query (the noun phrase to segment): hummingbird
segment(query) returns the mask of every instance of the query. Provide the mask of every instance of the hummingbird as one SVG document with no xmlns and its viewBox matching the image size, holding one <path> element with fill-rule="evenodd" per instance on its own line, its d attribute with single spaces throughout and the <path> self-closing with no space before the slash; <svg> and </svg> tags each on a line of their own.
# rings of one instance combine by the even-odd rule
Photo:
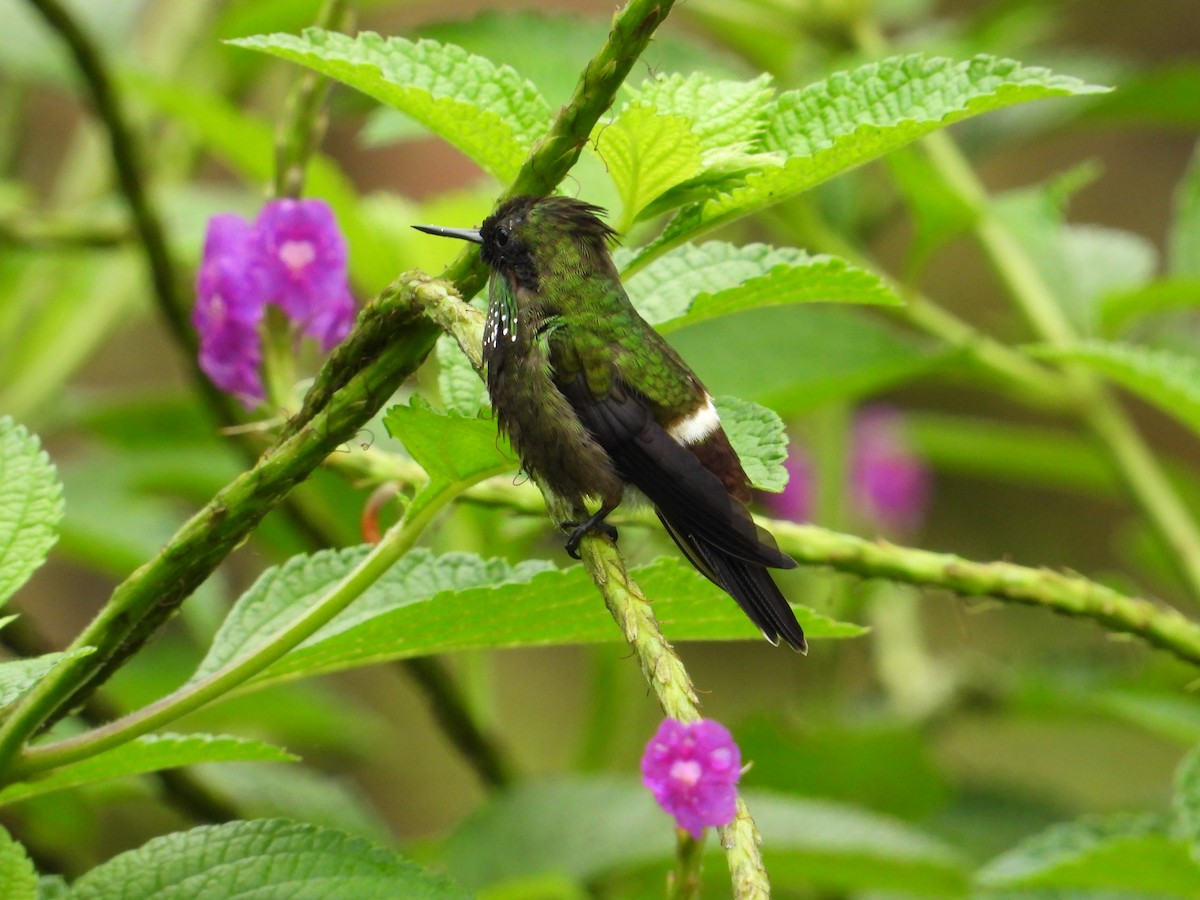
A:
<svg viewBox="0 0 1200 900">
<path fill-rule="evenodd" d="M 808 652 L 803 630 L 767 569 L 797 566 L 749 515 L 750 482 L 722 426 L 711 395 L 685 361 L 632 306 L 609 252 L 619 235 L 602 220 L 602 208 L 566 196 L 521 196 L 506 201 L 476 229 L 416 225 L 421 232 L 477 243 L 490 274 L 483 347 L 487 386 L 496 418 L 531 477 L 577 509 L 582 521 L 560 523 L 569 534 L 565 549 L 576 560 L 582 536 L 595 529 L 616 539 L 616 529 L 605 521 L 628 494 L 648 498 L 668 533 L 694 567 L 732 597 L 768 640 L 777 646 L 781 638 L 799 652 Z M 587 499 L 599 500 L 597 512 L 585 516 Z"/>
</svg>

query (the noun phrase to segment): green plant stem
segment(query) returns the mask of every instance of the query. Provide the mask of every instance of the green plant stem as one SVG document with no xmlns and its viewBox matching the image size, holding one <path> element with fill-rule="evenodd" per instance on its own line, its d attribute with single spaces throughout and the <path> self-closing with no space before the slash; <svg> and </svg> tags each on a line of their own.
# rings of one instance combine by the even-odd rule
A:
<svg viewBox="0 0 1200 900">
<path fill-rule="evenodd" d="M 940 588 L 966 596 L 979 596 L 1041 608 L 1054 613 L 1093 620 L 1112 630 L 1133 636 L 1170 653 L 1185 662 L 1200 665 L 1200 624 L 1167 606 L 1145 599 L 1132 597 L 1080 576 L 1005 562 L 976 562 L 959 556 L 869 540 L 814 525 L 802 525 L 785 520 L 756 516 L 756 520 L 774 535 L 781 549 L 803 564 L 824 567 L 866 578 L 881 578 L 925 587 Z M 516 485 L 507 477 L 486 480 L 465 491 L 461 499 L 493 506 L 503 506 L 529 515 L 543 515 L 547 504 L 530 484 Z M 622 510 L 614 520 L 653 524 L 656 520 L 648 509 Z"/>
<path fill-rule="evenodd" d="M 457 486 L 445 486 L 428 497 L 426 502 L 413 505 L 414 513 L 392 527 L 366 557 L 314 605 L 248 655 L 196 682 L 187 684 L 171 694 L 121 719 L 76 737 L 29 749 L 15 759 L 6 773 L 6 781 L 20 780 L 46 770 L 84 759 L 148 733 L 225 695 L 242 685 L 293 649 L 330 621 L 369 588 L 412 547 L 436 514 L 458 495 Z"/>
<path fill-rule="evenodd" d="M 667 900 L 697 900 L 701 895 L 702 882 L 700 872 L 704 842 L 695 840 L 685 831 L 677 828 L 676 832 L 677 844 L 675 869 L 669 876 L 667 895 Z"/>
<path fill-rule="evenodd" d="M 593 534 L 585 537 L 581 545 L 583 563 L 604 599 L 606 605 L 637 657 L 645 679 L 654 692 L 665 715 L 687 723 L 699 720 L 698 701 L 691 679 L 678 656 L 662 634 L 650 604 L 638 585 L 630 576 L 615 543 L 606 536 Z M 736 898 L 765 898 L 770 896 L 769 880 L 759 852 L 760 836 L 743 800 L 738 796 L 737 815 L 732 823 L 718 828 L 721 844 L 725 850 Z"/>
<path fill-rule="evenodd" d="M 644 677 L 654 691 L 665 714 L 684 722 L 699 720 L 698 700 L 686 669 L 662 634 L 649 603 L 640 588 L 630 576 L 615 543 L 606 537 L 593 534 L 585 537 L 581 545 L 583 563 L 604 599 L 606 605 L 638 659 Z M 737 816 L 733 822 L 718 829 L 730 869 L 735 898 L 769 897 L 769 882 L 759 851 L 760 836 L 745 805 L 739 796 Z M 481 367 L 482 313 L 458 299 L 449 291 L 435 292 L 431 290 L 416 297 L 427 299 L 426 312 L 439 327 L 453 337 L 478 371 Z M 558 501 L 548 496 L 545 503 L 549 508 Z M 519 488 L 511 485 L 514 497 Z"/>
<path fill-rule="evenodd" d="M 911 286 L 894 281 L 877 264 L 828 225 L 811 203 L 799 200 L 789 205 L 789 211 L 800 218 L 805 235 L 822 251 L 834 254 L 860 267 L 876 273 L 906 302 L 893 311 L 914 326 L 965 354 L 983 370 L 990 373 L 1022 402 L 1049 411 L 1074 410 L 1077 405 L 1072 386 L 1063 376 L 978 330 L 939 305 Z M 781 217 L 776 207 L 764 213 L 777 220 Z"/>
<path fill-rule="evenodd" d="M 299 197 L 303 192 L 307 162 L 325 130 L 327 118 L 323 107 L 331 85 L 328 79 L 310 69 L 300 73 L 288 97 L 283 118 L 278 129 L 276 143 L 276 161 L 272 191 L 274 197 Z M 332 32 L 342 30 L 350 17 L 346 0 L 326 0 L 312 24 Z"/>
<path fill-rule="evenodd" d="M 122 224 L 100 225 L 55 218 L 39 218 L 20 216 L 12 219 L 0 221 L 0 247 L 7 244 L 38 250 L 108 249 L 120 247 L 130 242 L 132 237 L 130 230 Z"/>
<path fill-rule="evenodd" d="M 1093 619 L 1111 630 L 1131 635 L 1168 651 L 1183 660 L 1200 666 L 1200 625 L 1172 608 L 1129 596 L 1082 577 L 1002 562 L 974 562 L 955 555 L 895 546 L 883 541 L 873 541 L 812 526 L 777 520 L 762 520 L 774 533 L 781 548 L 800 563 L 825 566 L 864 577 L 879 577 L 914 584 L 944 588 L 965 596 L 987 596 L 1072 616 Z"/>
<path fill-rule="evenodd" d="M 1063 372 L 1075 387 L 1082 419 L 1109 450 L 1129 491 L 1170 548 L 1179 569 L 1188 582 L 1194 599 L 1200 599 L 1200 528 L 1171 485 L 1164 470 L 1143 438 L 1104 383 L 1083 366 L 1064 364 Z M 956 146 L 945 134 L 937 133 L 924 139 L 930 159 L 947 185 L 958 194 L 960 200 L 978 211 L 974 233 L 1000 277 L 1037 332 L 1048 342 L 1061 345 L 1077 341 L 1077 335 L 1025 248 L 989 210 L 984 189 Z"/>
<path fill-rule="evenodd" d="M 238 476 L 178 530 L 155 556 L 117 587 L 98 615 L 71 644 L 71 649 L 93 646 L 95 653 L 66 662 L 51 672 L 17 703 L 0 729 L 0 774 L 36 728 L 56 713 L 79 702 L 138 649 L 274 506 L 342 444 L 352 439 L 364 421 L 373 416 L 424 357 L 419 346 L 387 342 L 373 365 L 353 377 L 306 429 L 264 454 L 253 468 Z M 359 328 L 368 334 L 396 334 L 420 314 L 410 301 L 416 286 L 401 282 L 360 314 Z"/>
<path fill-rule="evenodd" d="M 511 759 L 502 746 L 470 713 L 471 706 L 460 685 L 437 659 L 418 657 L 400 661 L 401 668 L 419 687 L 429 703 L 431 712 L 442 731 L 487 786 L 494 788 L 503 788 L 513 783 L 515 768 Z"/>
<path fill-rule="evenodd" d="M 209 406 L 226 422 L 238 421 L 238 414 L 232 400 L 214 387 L 198 368 L 197 337 L 190 327 L 161 221 L 149 198 L 143 179 L 144 166 L 139 158 L 135 141 L 116 93 L 108 67 L 98 47 L 58 0 L 27 0 L 67 45 L 95 111 L 107 133 L 118 186 L 129 208 L 133 226 L 145 258 L 158 308 L 169 329 L 184 353 Z"/>
<path fill-rule="evenodd" d="M 612 103 L 618 89 L 673 5 L 673 0 L 632 0 L 616 14 L 608 39 L 586 67 L 568 103 L 562 109 L 500 200 L 524 194 L 547 194 L 559 184 L 577 160 L 599 118 Z M 302 407 L 282 431 L 277 442 L 286 441 L 323 408 L 342 385 L 364 367 L 372 366 L 379 351 L 378 341 L 356 329 L 332 354 L 309 390 Z M 475 245 L 468 245 L 443 274 L 462 297 L 473 297 L 484 286 L 487 275 Z M 422 318 L 393 337 L 410 345 L 424 358 L 433 347 L 440 330 L 431 322 Z"/>
</svg>

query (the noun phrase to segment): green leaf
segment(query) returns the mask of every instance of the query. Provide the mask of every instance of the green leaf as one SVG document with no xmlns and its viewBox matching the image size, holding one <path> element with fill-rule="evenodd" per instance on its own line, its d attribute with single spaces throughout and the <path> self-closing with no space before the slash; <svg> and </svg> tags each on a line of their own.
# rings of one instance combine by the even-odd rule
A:
<svg viewBox="0 0 1200 900">
<path fill-rule="evenodd" d="M 1115 292 L 1105 295 L 1099 310 L 1101 332 L 1109 336 L 1114 336 L 1126 329 L 1131 322 L 1159 313 L 1200 308 L 1200 278 L 1177 278 L 1154 281 L 1134 289 Z"/>
<path fill-rule="evenodd" d="M 690 122 L 682 116 L 658 114 L 652 106 L 638 105 L 626 109 L 612 122 L 599 124 L 592 135 L 595 151 L 608 169 L 623 204 L 622 223 L 619 230 L 624 230 L 651 201 L 671 188 L 699 173 L 702 167 L 700 138 L 692 131 Z"/>
<path fill-rule="evenodd" d="M 1101 819 L 1063 823 L 1029 839 L 985 865 L 976 876 L 983 887 L 1012 889 L 1046 887 L 1139 892 L 1185 898 L 1200 896 L 1200 869 L 1189 859 L 1187 842 L 1169 835 L 1166 821 L 1158 815 L 1115 815 Z"/>
<path fill-rule="evenodd" d="M 788 478 L 784 465 L 787 455 L 788 438 L 783 420 L 772 410 L 758 404 L 732 397 L 717 397 L 715 401 L 723 426 L 753 486 L 761 490 L 779 492 L 786 486 Z"/>
<path fill-rule="evenodd" d="M 469 20 L 454 20 L 419 26 L 417 36 L 460 46 L 497 64 L 509 64 L 531 81 L 554 110 L 567 103 L 579 80 L 581 62 L 590 58 L 604 42 L 611 28 L 611 18 L 573 15 L 529 9 L 511 12 L 488 10 Z M 647 67 L 660 71 L 692 71 L 698 68 L 729 74 L 728 58 L 723 54 L 715 54 L 693 35 L 660 30 L 642 58 Z M 376 143 L 397 138 L 404 133 L 406 117 L 390 109 L 381 109 L 369 118 L 363 132 L 364 140 Z M 544 52 L 550 47 L 555 48 L 553 53 Z"/>
<path fill-rule="evenodd" d="M 814 305 L 758 309 L 717 320 L 711 320 L 671 333 L 670 340 L 714 394 L 728 394 L 755 401 L 776 410 L 785 420 L 833 399 L 852 400 L 931 371 L 944 358 L 915 338 L 861 314 L 857 309 Z"/>
<path fill-rule="evenodd" d="M 57 538 L 57 526 L 63 514 L 62 489 L 54 468 L 36 436 L 7 416 L 0 416 L 0 604 L 6 602 L 43 562 Z"/>
<path fill-rule="evenodd" d="M 534 143 L 548 128 L 552 113 L 535 87 L 509 66 L 497 66 L 482 57 L 471 55 L 461 48 L 424 39 L 415 43 L 398 37 L 384 38 L 368 31 L 353 37 L 310 27 L 299 36 L 285 34 L 261 35 L 234 40 L 229 43 L 291 60 L 344 83 L 407 114 L 463 152 L 501 182 L 512 181 Z"/>
<path fill-rule="evenodd" d="M 0 803 L 5 805 L 36 796 L 92 783 L 206 762 L 247 761 L 281 762 L 295 760 L 295 756 L 279 748 L 259 741 L 223 735 L 191 734 L 187 735 L 164 734 L 144 736 L 76 763 L 59 768 L 39 779 L 11 784 L 0 790 Z"/>
<path fill-rule="evenodd" d="M 605 777 L 528 783 L 494 799 L 450 836 L 444 849 L 448 872 L 464 885 L 476 888 L 546 873 L 560 873 L 581 881 L 640 865 L 661 865 L 673 858 L 673 824 L 645 789 L 632 780 Z M 747 792 L 746 801 L 763 836 L 766 864 L 775 887 L 811 885 L 904 890 L 930 895 L 964 887 L 964 862 L 940 842 L 897 821 L 840 804 Z M 721 850 L 710 839 L 706 851 L 715 857 Z"/>
<path fill-rule="evenodd" d="M 435 349 L 438 366 L 438 386 L 442 404 L 448 412 L 474 418 L 479 417 L 482 411 L 489 407 L 490 402 L 484 382 L 454 339 L 446 334 L 438 339 Z"/>
<path fill-rule="evenodd" d="M 1062 244 L 1063 258 L 1069 278 L 1069 298 L 1079 311 L 1076 319 L 1090 329 L 1094 329 L 1100 302 L 1106 294 L 1140 288 L 1152 279 L 1158 266 L 1158 255 L 1153 243 L 1132 232 L 1094 226 L 1069 226 L 1064 230 Z"/>
<path fill-rule="evenodd" d="M 423 406 L 398 404 L 387 410 L 383 421 L 390 435 L 402 441 L 411 455 L 425 470 L 432 481 L 448 484 L 477 479 L 483 473 L 512 470 L 517 465 L 513 456 L 501 449 L 504 444 L 492 419 L 465 416 L 455 413 L 441 414 Z"/>
<path fill-rule="evenodd" d="M 1175 275 L 1189 277 L 1200 277 L 1200 146 L 1199 144 L 1187 171 L 1177 187 L 1174 200 L 1174 218 L 1169 236 L 1169 271 Z"/>
<path fill-rule="evenodd" d="M 5 900 L 38 900 L 38 875 L 23 846 L 12 838 L 4 828 L 0 826 L 0 885 L 3 885 Z"/>
<path fill-rule="evenodd" d="M 1058 303 L 1079 331 L 1090 333 L 1096 330 L 1101 317 L 1100 309 L 1102 298 L 1109 293 L 1138 289 L 1152 278 L 1158 264 L 1157 251 L 1149 241 L 1131 232 L 1093 226 L 1074 226 L 1066 224 L 1061 184 L 1053 183 L 1005 195 L 993 204 L 993 211 L 1022 244 L 1037 266 Z"/>
<path fill-rule="evenodd" d="M 420 548 L 409 553 L 342 614 L 254 680 L 256 686 L 395 659 L 468 649 L 618 641 L 622 639 L 582 566 L 559 571 L 546 561 L 528 560 L 514 566 L 498 559 L 485 560 L 468 553 L 435 554 Z M 267 571 L 235 605 L 192 681 L 253 650 L 304 611 L 357 564 L 367 548 L 352 548 L 340 551 L 324 551 Z M 756 639 L 761 637 L 730 598 L 681 560 L 667 557 L 632 572 L 654 605 L 656 614 L 672 640 Z M 865 631 L 858 626 L 831 620 L 803 607 L 795 607 L 799 622 L 811 638 L 857 636 Z"/>
<path fill-rule="evenodd" d="M 415 864 L 376 844 L 329 829 L 276 818 L 205 826 L 156 838 L 135 850 L 123 853 L 84 874 L 72 885 L 70 900 L 236 900 L 240 898 L 286 897 L 290 900 L 354 900 L 401 897 L 413 900 L 455 900 L 467 896 L 441 878 L 426 873 Z"/>
<path fill-rule="evenodd" d="M 749 81 L 720 80 L 704 72 L 693 72 L 687 75 L 676 73 L 646 80 L 634 90 L 626 108 L 642 105 L 654 107 L 661 116 L 681 116 L 687 119 L 703 150 L 750 142 L 758 138 L 764 130 L 766 113 L 775 89 L 771 87 L 772 76 L 766 72 Z"/>
<path fill-rule="evenodd" d="M 1192 861 L 1200 862 L 1200 747 L 1193 749 L 1184 759 L 1177 768 L 1172 803 L 1176 820 L 1176 832 L 1182 835 L 1188 843 Z"/>
<path fill-rule="evenodd" d="M 811 256 L 801 249 L 755 244 L 740 246 L 715 241 L 697 245 L 689 243 L 660 257 L 627 280 L 628 295 L 644 317 L 665 332 L 721 316 L 751 309 L 805 302 L 845 302 L 893 305 L 901 302 L 879 277 L 830 255 Z"/>
<path fill-rule="evenodd" d="M 32 658 L 11 660 L 0 663 L 0 708 L 6 707 L 16 701 L 47 674 L 66 660 L 88 655 L 95 651 L 92 647 L 83 647 L 72 651 L 51 653 Z"/>
<path fill-rule="evenodd" d="M 748 175 L 743 184 L 719 197 L 685 208 L 671 221 L 660 238 L 644 248 L 639 259 L 647 259 L 707 231 L 781 201 L 838 174 L 898 148 L 937 129 L 984 112 L 1040 98 L 1096 93 L 1107 90 L 1042 68 L 1024 67 L 1015 61 L 980 55 L 962 62 L 916 55 L 892 58 L 833 75 L 806 88 L 781 94 L 768 112 L 768 124 L 761 148 L 786 154 L 785 166 Z"/>
<path fill-rule="evenodd" d="M 1156 406 L 1200 434 L 1200 359 L 1165 350 L 1157 350 L 1130 344 L 1088 341 L 1069 346 L 1037 345 L 1028 351 L 1039 358 L 1082 364 L 1102 374 Z"/>
<path fill-rule="evenodd" d="M 886 161 L 896 186 L 910 209 L 915 227 L 915 232 L 909 252 L 908 273 L 918 273 L 935 251 L 954 237 L 965 232 L 979 215 L 953 188 L 937 175 L 933 162 L 925 155 L 910 147 L 888 154 Z"/>
<path fill-rule="evenodd" d="M 367 797 L 349 779 L 319 771 L 302 764 L 275 765 L 256 763 L 227 762 L 218 765 L 202 764 L 190 769 L 205 785 L 238 809 L 240 817 L 249 819 L 266 818 L 287 818 L 325 827 L 386 844 L 393 839 L 389 826 Z M 362 745 L 344 750 L 350 759 L 362 756 Z"/>
<path fill-rule="evenodd" d="M 266 570 L 230 612 L 191 681 L 204 678 L 240 656 L 247 655 L 314 603 L 367 555 L 368 547 L 355 547 L 292 558 L 283 565 Z M 437 596 L 480 587 L 526 582 L 535 574 L 553 568 L 548 562 L 533 559 L 513 566 L 501 559 L 486 560 L 472 554 L 454 553 L 437 556 L 424 548 L 409 553 L 351 605 L 293 652 L 304 656 L 312 647 L 390 611 Z M 438 634 L 394 636 L 419 641 L 439 640 Z"/>
</svg>

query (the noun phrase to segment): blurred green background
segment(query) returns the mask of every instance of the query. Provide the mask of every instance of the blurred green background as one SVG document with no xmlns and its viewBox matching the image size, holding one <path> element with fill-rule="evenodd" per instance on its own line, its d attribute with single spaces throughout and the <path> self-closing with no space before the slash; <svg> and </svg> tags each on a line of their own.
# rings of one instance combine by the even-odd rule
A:
<svg viewBox="0 0 1200 900">
<path fill-rule="evenodd" d="M 1084 813 L 1166 808 L 1174 768 L 1200 734 L 1192 670 L 1138 644 L 1110 639 L 1092 625 L 1029 610 L 806 571 L 785 576 L 785 594 L 826 613 L 865 622 L 880 605 L 916 603 L 926 646 L 918 666 L 888 684 L 875 638 L 816 643 L 807 659 L 757 642 L 680 646 L 709 715 L 730 725 L 753 767 L 744 784 L 846 801 L 916 822 L 983 860 L 1047 824 Z M 31 209 L 54 222 L 111 231 L 111 245 L 44 249 L 18 241 L 0 244 L 0 408 L 41 434 L 66 483 L 67 523 L 51 561 L 17 597 L 26 645 L 57 649 L 67 643 L 120 580 L 243 464 L 198 411 L 179 352 L 155 317 L 113 193 L 104 141 L 82 106 L 64 55 L 18 0 L 2 0 L 0 17 L 0 219 Z M 981 50 L 1128 89 L 1093 105 L 1064 101 L 987 116 L 953 131 L 994 193 L 1037 185 L 1087 163 L 1069 220 L 1133 232 L 1160 254 L 1200 120 L 1200 4 L 1186 0 L 952 3 L 880 1 L 873 12 L 896 48 L 963 56 Z M 383 666 L 231 700 L 191 717 L 188 728 L 255 730 L 305 756 L 307 776 L 229 767 L 204 773 L 208 789 L 255 811 L 287 811 L 305 776 L 313 816 L 413 846 L 446 833 L 482 802 L 484 790 L 433 721 L 420 693 L 397 666 Z M 198 126 L 178 109 L 208 97 L 252 113 L 268 131 L 295 73 L 286 66 L 218 43 L 215 38 L 299 28 L 312 21 L 317 2 L 189 3 L 120 0 L 72 4 L 118 58 L 175 255 L 195 265 L 206 215 L 221 210 L 253 211 L 263 189 L 220 145 L 220 118 Z M 1178 586 L 1146 575 L 1154 551 L 1128 502 L 1086 474 L 1047 483 L 956 453 L 957 416 L 1073 432 L 1071 426 L 933 369 L 924 378 L 878 379 L 861 399 L 882 399 L 907 411 L 914 447 L 934 469 L 934 494 L 923 528 L 906 542 L 973 558 L 1063 568 L 1177 601 Z M 583 767 L 630 773 L 660 716 L 623 644 L 465 655 L 451 662 L 521 772 L 541 776 Z M 437 272 L 455 250 L 407 231 L 413 221 L 471 226 L 486 212 L 496 188 L 454 151 L 335 87 L 324 149 L 368 202 L 377 239 L 392 254 L 355 278 L 364 299 L 405 267 Z M 724 237 L 808 244 L 810 214 L 962 317 L 1010 341 L 1028 337 L 979 251 L 962 236 L 920 259 L 911 216 L 885 164 L 871 165 Z M 770 70 L 781 88 L 801 85 L 858 59 L 843 24 L 868 3 L 689 0 L 676 10 L 633 77 L 698 63 L 739 78 Z M 360 3 L 359 27 L 388 34 L 436 36 L 520 68 L 557 107 L 607 29 L 611 2 Z M 124 782 L 20 804 L 0 813 L 47 869 L 74 873 L 188 820 L 152 783 Z M 303 546 L 274 516 L 139 659 L 108 686 L 105 701 L 118 710 L 151 699 L 185 679 L 225 605 L 263 569 Z M 714 393 L 770 395 L 759 361 L 736 351 L 769 334 L 770 371 L 782 373 L 820 341 L 821 315 L 806 308 L 687 329 L 672 337 Z M 557 538 L 547 523 L 465 508 L 437 527 L 437 547 L 558 559 Z M 324 472 L 303 490 L 347 543 L 355 542 L 363 492 Z M 799 434 L 818 439 L 849 411 L 846 400 L 816 403 L 789 394 L 783 412 Z M 1194 460 L 1196 443 L 1167 419 L 1139 405 L 1134 413 L 1163 455 Z M 622 545 L 636 561 L 674 550 L 655 531 L 629 527 Z M 556 38 L 549 53 L 509 39 L 543 30 Z M 818 522 L 852 529 L 844 510 L 826 505 Z M 599 184 L 594 160 L 579 170 L 580 189 Z"/>
</svg>

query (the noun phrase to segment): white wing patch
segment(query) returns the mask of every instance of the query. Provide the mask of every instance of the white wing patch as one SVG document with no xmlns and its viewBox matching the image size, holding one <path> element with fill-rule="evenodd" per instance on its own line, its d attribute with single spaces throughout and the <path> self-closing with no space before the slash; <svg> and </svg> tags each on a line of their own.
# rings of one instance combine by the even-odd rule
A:
<svg viewBox="0 0 1200 900">
<path fill-rule="evenodd" d="M 700 443 L 720 428 L 719 416 L 710 396 L 706 392 L 704 403 L 693 412 L 673 423 L 668 429 L 670 436 L 680 443 L 686 445 Z"/>
</svg>

